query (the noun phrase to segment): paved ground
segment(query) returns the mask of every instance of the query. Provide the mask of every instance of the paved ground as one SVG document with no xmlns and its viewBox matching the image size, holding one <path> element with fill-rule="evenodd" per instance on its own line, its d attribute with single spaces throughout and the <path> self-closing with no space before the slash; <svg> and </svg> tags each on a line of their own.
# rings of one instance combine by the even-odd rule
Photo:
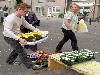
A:
<svg viewBox="0 0 100 75">
<path fill-rule="evenodd" d="M 21 64 L 20 66 L 14 65 L 9 65 L 5 63 L 6 58 L 12 50 L 9 46 L 10 45 L 7 45 L 3 39 L 3 37 L 2 33 L 3 27 L 1 23 L 0 25 L 0 75 L 54 75 L 52 71 L 47 68 L 42 70 L 35 71 L 26 69 L 24 65 Z M 41 20 L 41 26 L 39 28 L 40 30 L 44 30 L 49 31 L 49 38 L 44 42 L 40 44 L 38 44 L 38 49 L 46 49 L 48 53 L 49 52 L 54 52 L 55 49 L 59 41 L 61 40 L 62 36 L 63 36 L 60 27 L 61 29 L 62 19 L 53 18 L 49 19 L 45 18 L 40 18 Z M 99 27 L 100 23 L 100 22 L 96 23 L 92 23 L 92 25 L 88 25 L 89 32 L 87 33 L 81 33 L 83 34 L 78 33 L 76 34 L 78 39 L 78 44 L 80 48 L 80 49 L 85 48 L 100 52 L 100 25 Z M 70 41 L 67 41 L 69 42 L 65 44 L 63 48 L 63 51 L 71 51 Z M 99 52 L 96 56 L 96 59 L 95 60 L 99 62 L 100 62 L 100 54 Z M 75 72 L 74 72 L 72 73 L 66 75 L 77 75 L 79 74 Z M 64 72 L 62 73 L 61 71 L 61 75 L 65 75 L 67 74 Z M 30 52 L 29 50 L 28 52 Z"/>
</svg>

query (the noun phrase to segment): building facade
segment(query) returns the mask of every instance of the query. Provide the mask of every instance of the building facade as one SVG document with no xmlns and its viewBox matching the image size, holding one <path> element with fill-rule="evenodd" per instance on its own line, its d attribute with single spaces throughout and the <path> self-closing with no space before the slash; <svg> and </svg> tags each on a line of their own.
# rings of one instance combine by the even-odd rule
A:
<svg viewBox="0 0 100 75">
<path fill-rule="evenodd" d="M 67 5 L 67 0 L 22 0 L 22 1 L 31 5 L 32 5 L 32 7 L 31 11 L 35 12 L 37 15 L 42 16 L 46 16 L 59 17 L 57 16 L 61 13 L 64 13 L 65 12 L 65 8 Z M 91 18 L 95 18 L 99 16 L 100 16 L 100 0 L 71 0 L 76 3 L 81 7 L 80 12 L 86 11 L 87 13 L 88 11 Z M 0 0 L 0 8 L 4 7 L 6 4 L 7 8 L 8 6 L 9 8 L 8 12 L 12 12 L 14 9 L 15 3 L 16 5 L 16 0 Z"/>
<path fill-rule="evenodd" d="M 33 10 L 35 13 L 42 16 L 43 14 L 43 16 L 47 16 L 58 17 L 60 13 L 64 13 L 66 10 L 65 9 L 67 5 L 67 3 L 64 3 L 68 1 L 66 0 L 32 0 Z M 79 0 L 78 1 L 76 0 L 77 1 L 75 2 L 79 2 Z M 82 0 L 82 2 L 83 2 L 83 1 Z M 75 1 L 75 0 L 74 0 L 74 1 Z"/>
<path fill-rule="evenodd" d="M 87 0 L 87 2 L 92 2 L 93 1 L 94 3 L 94 4 L 90 9 L 90 16 L 91 18 L 95 18 L 100 17 L 100 0 L 91 0 Z"/>
<path fill-rule="evenodd" d="M 100 0 L 96 0 L 96 4 L 95 13 L 95 17 L 100 17 Z"/>
<path fill-rule="evenodd" d="M 68 4 L 64 2 L 66 1 L 67 3 L 67 0 L 32 0 L 32 6 L 33 6 L 32 10 L 37 14 L 41 16 L 51 16 L 55 17 L 56 16 L 57 18 L 60 13 L 64 13 L 65 6 L 68 6 L 64 4 Z M 95 18 L 99 16 L 100 14 L 100 0 L 72 0 L 72 1 L 76 3 L 81 7 L 83 7 L 80 9 L 80 13 L 81 12 L 85 11 L 90 13 L 89 14 L 91 18 Z M 95 5 L 95 10 L 94 8 Z M 96 1 L 96 3 L 94 2 Z"/>
<path fill-rule="evenodd" d="M 88 12 L 89 16 L 89 18 L 98 18 L 96 17 L 100 16 L 100 0 L 71 0 L 76 3 L 80 6 L 80 11 L 81 13 L 85 11 L 86 12 Z"/>
<path fill-rule="evenodd" d="M 34 11 L 37 15 L 44 16 L 57 17 L 58 17 L 59 13 L 64 13 L 64 8 L 65 2 L 64 1 L 66 0 L 60 0 L 62 1 L 56 0 L 32 0 L 32 4 L 31 2 L 32 6 L 32 11 Z"/>
<path fill-rule="evenodd" d="M 9 9 L 5 12 L 11 13 L 14 9 L 15 8 L 16 0 L 0 0 L 0 7 L 2 10 L 5 6 Z"/>
</svg>

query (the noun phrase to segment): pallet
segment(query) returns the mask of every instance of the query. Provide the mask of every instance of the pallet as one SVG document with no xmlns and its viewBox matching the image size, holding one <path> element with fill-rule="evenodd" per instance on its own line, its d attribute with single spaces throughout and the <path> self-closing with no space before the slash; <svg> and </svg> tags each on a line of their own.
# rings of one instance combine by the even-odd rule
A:
<svg viewBox="0 0 100 75">
<path fill-rule="evenodd" d="M 67 73 L 69 70 L 74 70 L 80 74 L 87 75 L 100 75 L 100 63 L 92 60 L 92 61 L 83 62 L 83 63 L 76 64 L 70 67 L 61 62 L 55 58 L 53 59 L 51 56 L 48 60 L 48 66 L 49 68 L 54 70 L 54 72 L 57 72 L 55 70 L 62 69 L 66 69 Z M 57 73 L 56 75 L 58 75 Z M 55 56 L 55 55 L 54 54 L 54 56 Z"/>
</svg>

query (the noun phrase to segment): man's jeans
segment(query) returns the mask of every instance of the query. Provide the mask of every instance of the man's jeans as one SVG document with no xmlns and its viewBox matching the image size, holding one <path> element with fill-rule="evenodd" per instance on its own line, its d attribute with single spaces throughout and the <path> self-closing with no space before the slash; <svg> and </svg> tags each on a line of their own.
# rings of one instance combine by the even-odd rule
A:
<svg viewBox="0 0 100 75">
<path fill-rule="evenodd" d="M 22 63 L 28 68 L 31 68 L 32 66 L 32 61 L 27 57 L 27 53 L 26 52 L 19 42 L 13 39 L 8 37 L 4 37 L 4 39 L 9 45 L 10 43 L 10 45 L 13 49 L 14 50 L 10 53 L 9 57 L 8 57 L 6 62 L 10 64 L 14 62 L 14 61 L 17 57 L 19 54 L 19 58 L 20 58 Z"/>
<path fill-rule="evenodd" d="M 71 40 L 71 44 L 73 51 L 78 50 L 77 41 L 75 34 L 75 32 L 74 34 L 71 30 L 67 30 L 63 28 L 62 29 L 63 34 L 64 32 L 64 37 L 63 38 L 59 43 L 56 48 L 56 50 L 61 50 L 64 44 L 70 39 Z"/>
</svg>

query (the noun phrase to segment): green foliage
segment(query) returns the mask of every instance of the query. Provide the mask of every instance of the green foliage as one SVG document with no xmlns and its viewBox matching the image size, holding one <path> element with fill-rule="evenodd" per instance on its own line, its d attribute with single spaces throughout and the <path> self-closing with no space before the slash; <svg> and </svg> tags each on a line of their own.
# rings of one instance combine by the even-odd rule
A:
<svg viewBox="0 0 100 75">
<path fill-rule="evenodd" d="M 1 10 L 3 8 L 1 7 L 0 7 Z"/>
<path fill-rule="evenodd" d="M 22 3 L 22 0 L 16 0 L 16 4 L 18 4 Z"/>
<path fill-rule="evenodd" d="M 84 16 L 84 17 L 88 16 L 88 12 L 82 12 L 84 13 L 79 13 L 80 16 Z"/>
<path fill-rule="evenodd" d="M 21 3 L 23 3 L 22 0 L 16 0 L 16 5 L 13 7 L 15 8 Z"/>
<path fill-rule="evenodd" d="M 3 8 L 3 11 L 7 11 L 8 9 L 9 8 L 5 5 Z"/>
<path fill-rule="evenodd" d="M 83 12 L 83 16 L 88 16 L 88 12 Z"/>
<path fill-rule="evenodd" d="M 30 37 L 26 38 L 28 42 L 29 41 L 31 42 L 34 41 L 32 40 L 36 38 L 32 36 L 28 36 Z"/>
<path fill-rule="evenodd" d="M 67 65 L 67 66 L 71 66 L 75 64 L 81 63 L 87 61 L 89 61 L 96 58 L 94 56 L 95 52 L 93 52 L 87 49 L 82 49 L 79 51 L 66 52 L 61 55 L 60 56 L 60 61 Z"/>
<path fill-rule="evenodd" d="M 100 14 L 99 16 L 96 18 L 100 18 Z"/>
<path fill-rule="evenodd" d="M 35 34 L 33 35 L 37 38 L 35 39 L 38 40 L 42 39 L 42 36 L 37 34 Z"/>
<path fill-rule="evenodd" d="M 79 75 L 86 75 L 83 73 L 79 73 Z"/>
<path fill-rule="evenodd" d="M 64 14 L 62 13 L 60 13 L 58 17 L 59 18 L 64 18 Z"/>
</svg>

